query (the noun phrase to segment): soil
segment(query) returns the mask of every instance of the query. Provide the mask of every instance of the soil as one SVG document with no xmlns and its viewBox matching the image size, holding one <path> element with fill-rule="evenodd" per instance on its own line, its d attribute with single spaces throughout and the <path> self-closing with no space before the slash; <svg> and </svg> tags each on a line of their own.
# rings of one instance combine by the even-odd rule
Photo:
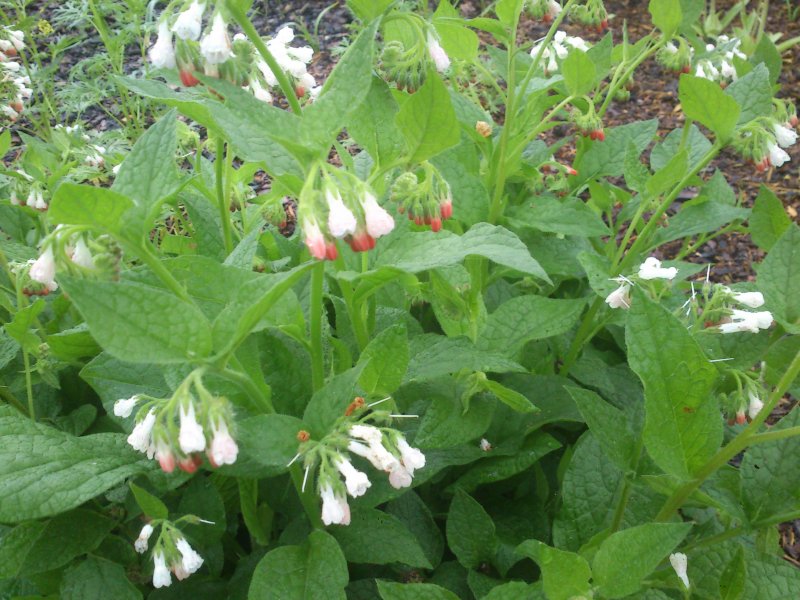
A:
<svg viewBox="0 0 800 600">
<path fill-rule="evenodd" d="M 278 3 L 258 0 L 254 3 L 256 28 L 261 32 L 270 34 L 286 24 L 301 24 L 311 32 L 312 45 L 318 46 L 310 71 L 320 82 L 336 62 L 336 49 L 348 33 L 351 17 L 342 1 L 334 4 L 329 0 L 298 0 Z M 663 135 L 683 124 L 683 116 L 677 106 L 677 76 L 664 71 L 654 60 L 648 60 L 637 72 L 630 102 L 613 104 L 604 121 L 607 127 L 655 117 L 659 118 L 659 133 Z M 726 151 L 711 165 L 707 173 L 719 168 L 739 195 L 743 206 L 752 207 L 761 185 L 765 185 L 781 199 L 789 216 L 797 222 L 800 206 L 800 144 L 788 149 L 793 161 L 778 170 L 761 174 L 732 152 Z M 686 260 L 713 265 L 715 280 L 722 282 L 754 280 L 753 264 L 762 261 L 763 251 L 754 246 L 747 235 L 735 232 L 722 235 L 702 246 Z M 606 0 L 606 6 L 611 16 L 609 25 L 618 40 L 623 24 L 627 24 L 630 40 L 635 41 L 651 30 L 646 0 Z M 800 100 L 800 44 L 784 54 L 784 66 L 780 79 L 781 97 Z M 800 20 L 789 20 L 784 2 L 774 1 L 770 5 L 767 32 L 781 34 L 784 40 L 800 35 Z M 73 64 L 103 48 L 90 28 L 90 38 L 66 52 L 57 76 L 65 81 Z M 787 561 L 800 566 L 800 520 L 780 526 L 781 539 Z M 100 109 L 89 109 L 84 116 L 87 126 L 103 129 L 114 125 Z M 533 40 L 543 36 L 547 28 L 527 20 L 522 27 L 521 38 Z M 601 35 L 567 23 L 563 28 L 572 35 L 578 35 L 591 42 L 598 41 Z M 476 16 L 487 2 L 464 0 L 459 5 L 464 16 Z M 46 18 L 52 1 L 38 0 L 28 8 L 29 14 Z M 136 49 L 130 49 L 128 66 L 131 73 L 141 70 L 141 57 Z M 667 245 L 662 250 L 662 257 L 671 258 L 678 250 L 680 245 Z M 718 8 L 728 8 L 734 0 L 717 0 Z M 56 30 L 56 34 L 74 34 L 74 31 Z"/>
</svg>

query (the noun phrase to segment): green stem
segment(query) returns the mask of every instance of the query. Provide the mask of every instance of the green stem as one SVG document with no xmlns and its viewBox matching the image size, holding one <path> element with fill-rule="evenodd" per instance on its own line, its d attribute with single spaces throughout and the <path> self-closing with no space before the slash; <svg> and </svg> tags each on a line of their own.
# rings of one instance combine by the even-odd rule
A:
<svg viewBox="0 0 800 600">
<path fill-rule="evenodd" d="M 233 249 L 233 245 L 231 229 L 229 203 L 228 204 L 225 183 L 225 163 L 224 156 L 226 143 L 222 137 L 218 137 L 216 141 L 215 176 L 216 192 L 219 212 L 222 225 L 226 254 L 230 254 Z"/>
<path fill-rule="evenodd" d="M 715 546 L 722 542 L 756 530 L 786 522 L 793 521 L 800 518 L 800 511 L 791 512 L 772 517 L 764 520 L 751 523 L 749 527 L 739 526 L 700 540 L 688 545 L 683 551 L 687 552 L 697 548 L 711 546 Z"/>
<path fill-rule="evenodd" d="M 596 314 L 603 304 L 603 298 L 596 297 L 586 314 L 574 338 L 562 365 L 559 371 L 559 375 L 566 377 L 574 364 L 582 347 L 590 338 Z"/>
<path fill-rule="evenodd" d="M 252 401 L 262 409 L 263 414 L 273 414 L 276 412 L 269 396 L 262 392 L 253 380 L 248 375 L 229 368 L 225 368 L 219 372 L 226 378 L 235 383 L 250 397 Z"/>
<path fill-rule="evenodd" d="M 617 77 L 617 73 L 624 67 L 624 62 L 619 66 L 609 86 L 603 103 L 598 111 L 598 115 L 602 118 L 614 97 L 615 93 L 620 87 L 624 83 L 632 76 L 638 66 L 662 47 L 666 43 L 666 39 L 663 35 L 658 42 L 641 53 L 622 74 L 621 76 Z"/>
<path fill-rule="evenodd" d="M 34 421 L 36 420 L 35 408 L 33 399 L 32 382 L 30 366 L 30 359 L 29 354 L 23 346 L 22 350 L 23 356 L 28 412 L 29 417 Z M 26 300 L 18 281 L 15 279 L 17 298 L 17 311 L 22 310 L 26 304 Z"/>
<path fill-rule="evenodd" d="M 322 522 L 318 502 L 313 491 L 313 482 L 306 482 L 306 490 L 303 492 L 303 483 L 304 473 L 300 464 L 295 463 L 290 468 L 290 474 L 294 485 L 307 516 L 313 528 L 318 529 L 325 529 Z"/>
<path fill-rule="evenodd" d="M 293 112 L 297 115 L 301 115 L 302 110 L 294 88 L 283 70 L 279 65 L 240 6 L 243 3 L 232 0 L 227 0 L 225 4 L 229 11 L 271 70 L 278 82 Z"/>
<path fill-rule="evenodd" d="M 311 292 L 310 319 L 311 353 L 312 367 L 312 386 L 314 391 L 321 389 L 324 384 L 324 364 L 322 330 L 323 308 L 323 290 L 325 262 L 319 261 L 312 267 Z"/>
<path fill-rule="evenodd" d="M 25 407 L 10 391 L 3 387 L 0 387 L 0 396 L 9 404 L 15 408 L 20 412 L 24 414 L 29 414 Z"/>
</svg>

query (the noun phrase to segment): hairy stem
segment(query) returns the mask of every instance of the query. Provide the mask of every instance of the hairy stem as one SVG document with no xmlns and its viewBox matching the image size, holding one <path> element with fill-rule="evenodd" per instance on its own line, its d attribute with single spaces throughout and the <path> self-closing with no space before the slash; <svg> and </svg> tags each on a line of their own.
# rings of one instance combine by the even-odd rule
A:
<svg viewBox="0 0 800 600">
<path fill-rule="evenodd" d="M 323 288 L 325 263 L 319 260 L 312 268 L 311 290 L 310 325 L 312 372 L 312 386 L 314 391 L 319 390 L 324 384 L 324 364 L 322 330 L 323 308 Z"/>
</svg>

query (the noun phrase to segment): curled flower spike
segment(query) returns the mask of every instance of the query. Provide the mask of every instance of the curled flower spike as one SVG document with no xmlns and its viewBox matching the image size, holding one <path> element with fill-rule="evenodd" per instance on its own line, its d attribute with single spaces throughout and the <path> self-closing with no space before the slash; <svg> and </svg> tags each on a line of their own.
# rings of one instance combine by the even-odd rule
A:
<svg viewBox="0 0 800 600">
<path fill-rule="evenodd" d="M 663 269 L 661 261 L 654 257 L 648 257 L 645 261 L 639 268 L 638 276 L 642 279 L 648 280 L 657 279 L 664 279 L 669 280 L 674 279 L 678 272 L 678 269 L 674 267 L 664 268 Z"/>
<path fill-rule="evenodd" d="M 690 585 L 687 573 L 688 560 L 686 554 L 680 553 L 674 553 L 669 556 L 670 563 L 679 578 L 687 589 L 689 589 Z"/>
<path fill-rule="evenodd" d="M 154 530 L 153 526 L 148 523 L 142 529 L 138 537 L 134 543 L 134 547 L 137 553 L 143 554 L 148 548 L 148 542 Z"/>
</svg>

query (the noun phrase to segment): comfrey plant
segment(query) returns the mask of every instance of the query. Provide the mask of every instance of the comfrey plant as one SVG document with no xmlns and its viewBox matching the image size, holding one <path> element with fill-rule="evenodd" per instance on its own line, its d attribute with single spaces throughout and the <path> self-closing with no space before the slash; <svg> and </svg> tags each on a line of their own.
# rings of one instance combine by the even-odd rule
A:
<svg viewBox="0 0 800 600">
<path fill-rule="evenodd" d="M 800 518 L 798 377 L 800 360 L 797 260 L 800 230 L 767 184 L 751 205 L 714 166 L 751 163 L 754 179 L 788 172 L 798 133 L 792 100 L 780 97 L 780 53 L 765 35 L 759 52 L 738 54 L 732 38 L 707 51 L 692 29 L 700 15 L 692 2 L 652 0 L 638 41 L 600 0 L 500 0 L 479 16 L 444 0 L 431 12 L 409 2 L 347 0 L 353 26 L 342 56 L 321 86 L 308 73 L 315 56 L 286 28 L 260 32 L 248 1 L 166 2 L 156 9 L 148 68 L 114 82 L 163 111 L 128 151 L 73 125 L 51 128 L 46 139 L 0 133 L 0 154 L 11 158 L 0 174 L 0 522 L 1 588 L 15 595 L 73 598 L 101 597 L 362 598 L 568 599 L 792 598 L 800 587 L 800 573 L 779 557 L 778 525 Z M 635 94 L 636 69 L 653 57 L 678 76 L 672 132 L 660 129 L 658 119 L 626 122 L 614 103 Z M 699 262 L 712 239 L 725 235 L 747 236 L 766 255 L 751 281 L 732 281 L 721 266 Z M 723 57 L 735 71 L 722 82 L 701 62 Z"/>
</svg>

